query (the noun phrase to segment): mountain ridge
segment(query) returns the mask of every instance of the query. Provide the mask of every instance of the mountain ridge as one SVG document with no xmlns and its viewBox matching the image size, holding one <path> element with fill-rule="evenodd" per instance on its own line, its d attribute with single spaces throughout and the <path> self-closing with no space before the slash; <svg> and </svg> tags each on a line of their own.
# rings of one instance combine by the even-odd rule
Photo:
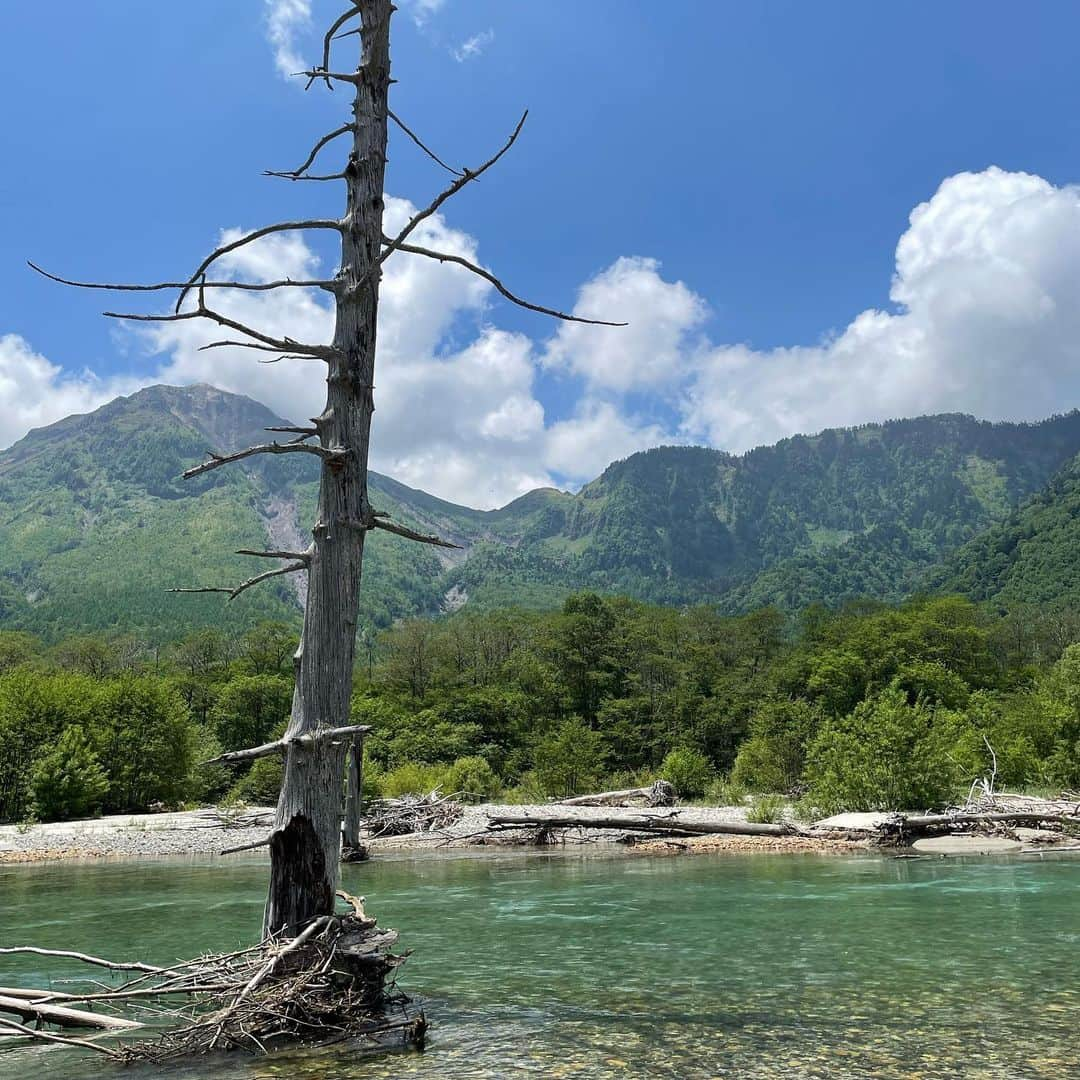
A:
<svg viewBox="0 0 1080 1080">
<path fill-rule="evenodd" d="M 400 521 L 459 543 L 460 551 L 435 549 L 376 532 L 368 539 L 362 622 L 374 626 L 467 603 L 551 606 L 573 589 L 588 588 L 676 604 L 709 602 L 733 612 L 772 603 L 792 610 L 817 601 L 834 604 L 860 595 L 895 601 L 930 580 L 947 583 L 946 561 L 993 527 L 1002 527 L 1080 454 L 1080 413 L 1072 412 L 1037 423 L 990 423 L 960 413 L 922 417 L 796 436 L 738 455 L 699 446 L 657 447 L 612 463 L 577 493 L 540 487 L 490 511 L 461 506 L 375 472 L 370 475 L 373 503 Z M 154 386 L 31 432 L 0 454 L 0 623 L 53 637 L 75 632 L 129 630 L 162 639 L 201 625 L 299 617 L 297 592 L 287 578 L 246 594 L 233 606 L 214 596 L 165 597 L 164 589 L 236 583 L 254 572 L 250 561 L 231 553 L 307 532 L 315 511 L 317 464 L 297 457 L 257 457 L 185 482 L 179 475 L 211 450 L 227 453 L 266 439 L 265 428 L 288 423 L 256 400 L 200 384 L 187 387 Z"/>
</svg>

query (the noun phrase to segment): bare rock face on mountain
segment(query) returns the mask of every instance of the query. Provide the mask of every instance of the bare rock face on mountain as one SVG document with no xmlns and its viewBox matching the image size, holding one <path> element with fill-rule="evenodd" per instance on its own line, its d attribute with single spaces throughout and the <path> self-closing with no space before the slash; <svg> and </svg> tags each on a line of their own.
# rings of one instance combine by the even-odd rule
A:
<svg viewBox="0 0 1080 1080">
<path fill-rule="evenodd" d="M 1033 425 L 990 424 L 951 414 L 791 438 L 737 457 L 703 447 L 661 447 L 615 463 L 577 494 L 540 488 L 493 512 L 464 508 L 373 473 L 372 501 L 402 522 L 461 544 L 460 551 L 428 550 L 384 534 L 372 536 L 364 571 L 362 624 L 375 629 L 401 617 L 479 605 L 553 606 L 574 589 L 622 592 L 651 601 L 718 604 L 731 611 L 774 603 L 792 609 L 865 595 L 893 601 L 927 583 L 987 597 L 1033 587 L 1025 550 L 1080 579 L 1070 553 L 1052 539 L 1074 518 L 1080 416 L 1072 414 Z M 196 626 L 299 618 L 300 599 L 290 581 L 223 606 L 214 596 L 168 596 L 167 588 L 241 580 L 252 568 L 236 549 L 275 546 L 312 517 L 315 471 L 307 461 L 265 457 L 185 482 L 179 475 L 212 448 L 226 452 L 265 440 L 264 429 L 289 422 L 249 398 L 200 385 L 184 387 L 155 386 L 33 432 L 0 454 L 0 627 L 24 628 L 51 637 L 113 629 L 165 640 Z"/>
</svg>

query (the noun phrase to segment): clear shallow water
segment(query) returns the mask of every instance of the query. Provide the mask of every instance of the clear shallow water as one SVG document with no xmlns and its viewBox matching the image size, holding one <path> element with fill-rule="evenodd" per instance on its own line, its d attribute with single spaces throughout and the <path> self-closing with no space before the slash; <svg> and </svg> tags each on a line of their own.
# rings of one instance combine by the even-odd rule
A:
<svg viewBox="0 0 1080 1080">
<path fill-rule="evenodd" d="M 385 860 L 344 868 L 344 887 L 368 896 L 368 907 L 415 951 L 399 981 L 424 1000 L 432 1027 L 426 1052 L 363 1059 L 340 1047 L 261 1060 L 233 1057 L 184 1064 L 163 1073 L 178 1080 L 288 1077 L 337 1078 L 612 1077 L 1080 1077 L 1080 860 L 1070 856 L 1004 860 L 909 860 L 799 856 L 636 857 L 501 855 Z M 164 963 L 205 950 L 224 950 L 250 940 L 259 924 L 266 874 L 263 862 L 197 860 L 0 867 L 0 940 Z M 63 1049 L 0 1054 L 0 1079 L 148 1076 Z M 46 967 L 39 959 L 0 957 L 0 985 L 47 985 Z"/>
</svg>

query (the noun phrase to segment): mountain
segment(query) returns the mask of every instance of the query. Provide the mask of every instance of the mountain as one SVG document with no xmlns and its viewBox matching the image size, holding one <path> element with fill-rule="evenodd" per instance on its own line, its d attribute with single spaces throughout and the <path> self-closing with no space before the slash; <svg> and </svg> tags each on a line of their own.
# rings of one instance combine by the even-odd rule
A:
<svg viewBox="0 0 1080 1080">
<path fill-rule="evenodd" d="M 1005 518 L 956 551 L 926 576 L 926 588 L 961 592 L 978 600 L 992 601 L 1005 609 L 1025 604 L 1074 608 L 1080 600 L 1080 456 L 1067 463 L 1045 488 L 1019 506 Z"/>
<path fill-rule="evenodd" d="M 798 436 L 739 456 L 696 447 L 662 447 L 616 462 L 577 494 L 540 488 L 493 512 L 467 509 L 373 473 L 372 502 L 402 522 L 455 540 L 462 550 L 443 551 L 377 532 L 368 539 L 361 619 L 365 625 L 385 626 L 398 617 L 472 604 L 554 605 L 572 589 L 587 587 L 673 603 L 708 601 L 736 611 L 773 602 L 789 608 L 865 595 L 896 600 L 938 573 L 965 549 L 1006 528 L 1080 452 L 1080 413 L 1033 424 L 990 424 L 955 414 Z M 314 514 L 317 467 L 306 458 L 258 456 L 185 482 L 179 475 L 211 449 L 227 452 L 266 439 L 265 428 L 287 423 L 257 402 L 206 386 L 156 386 L 33 432 L 0 455 L 0 626 L 28 629 L 52 638 L 88 631 L 132 631 L 160 641 L 201 625 L 249 625 L 255 618 L 299 619 L 299 578 L 276 579 L 227 604 L 218 594 L 167 595 L 169 588 L 233 584 L 264 568 L 257 560 L 232 554 L 239 548 L 302 546 Z M 949 582 L 963 582 L 957 563 Z"/>
</svg>

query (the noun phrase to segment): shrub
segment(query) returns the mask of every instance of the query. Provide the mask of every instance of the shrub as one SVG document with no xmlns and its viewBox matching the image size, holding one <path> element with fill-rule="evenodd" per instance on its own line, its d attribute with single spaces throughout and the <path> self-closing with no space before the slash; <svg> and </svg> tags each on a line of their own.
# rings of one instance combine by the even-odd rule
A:
<svg viewBox="0 0 1080 1080">
<path fill-rule="evenodd" d="M 54 747 L 39 760 L 33 771 L 31 783 L 36 816 L 42 820 L 63 820 L 87 816 L 99 809 L 108 789 L 108 779 L 82 727 L 78 725 L 71 725 L 64 729 Z"/>
<path fill-rule="evenodd" d="M 379 782 L 381 797 L 392 798 L 407 794 L 426 794 L 436 789 L 444 787 L 445 766 L 417 763 L 403 764 L 383 774 Z"/>
<path fill-rule="evenodd" d="M 711 764 L 703 754 L 690 748 L 681 748 L 670 751 L 662 762 L 659 771 L 660 777 L 671 783 L 681 798 L 696 798 L 702 796 L 714 778 L 715 772 Z"/>
<path fill-rule="evenodd" d="M 520 776 L 516 785 L 505 790 L 502 797 L 508 804 L 523 805 L 533 805 L 543 803 L 546 797 L 535 772 L 530 770 Z"/>
<path fill-rule="evenodd" d="M 864 811 L 927 808 L 946 804 L 955 793 L 959 778 L 957 766 L 949 751 L 955 738 L 955 728 L 938 715 L 921 701 L 909 705 L 906 692 L 895 682 L 882 692 L 861 702 L 849 716 L 828 722 L 810 747 L 806 773 L 810 798 L 827 811 Z"/>
<path fill-rule="evenodd" d="M 774 794 L 766 794 L 755 797 L 747 813 L 747 821 L 754 823 L 779 823 L 783 818 L 787 802 L 782 796 Z"/>
<path fill-rule="evenodd" d="M 501 787 L 499 778 L 485 758 L 477 756 L 459 758 L 445 770 L 442 781 L 443 790 L 448 794 L 457 793 L 474 797 L 480 800 L 489 799 L 497 795 Z"/>
</svg>

